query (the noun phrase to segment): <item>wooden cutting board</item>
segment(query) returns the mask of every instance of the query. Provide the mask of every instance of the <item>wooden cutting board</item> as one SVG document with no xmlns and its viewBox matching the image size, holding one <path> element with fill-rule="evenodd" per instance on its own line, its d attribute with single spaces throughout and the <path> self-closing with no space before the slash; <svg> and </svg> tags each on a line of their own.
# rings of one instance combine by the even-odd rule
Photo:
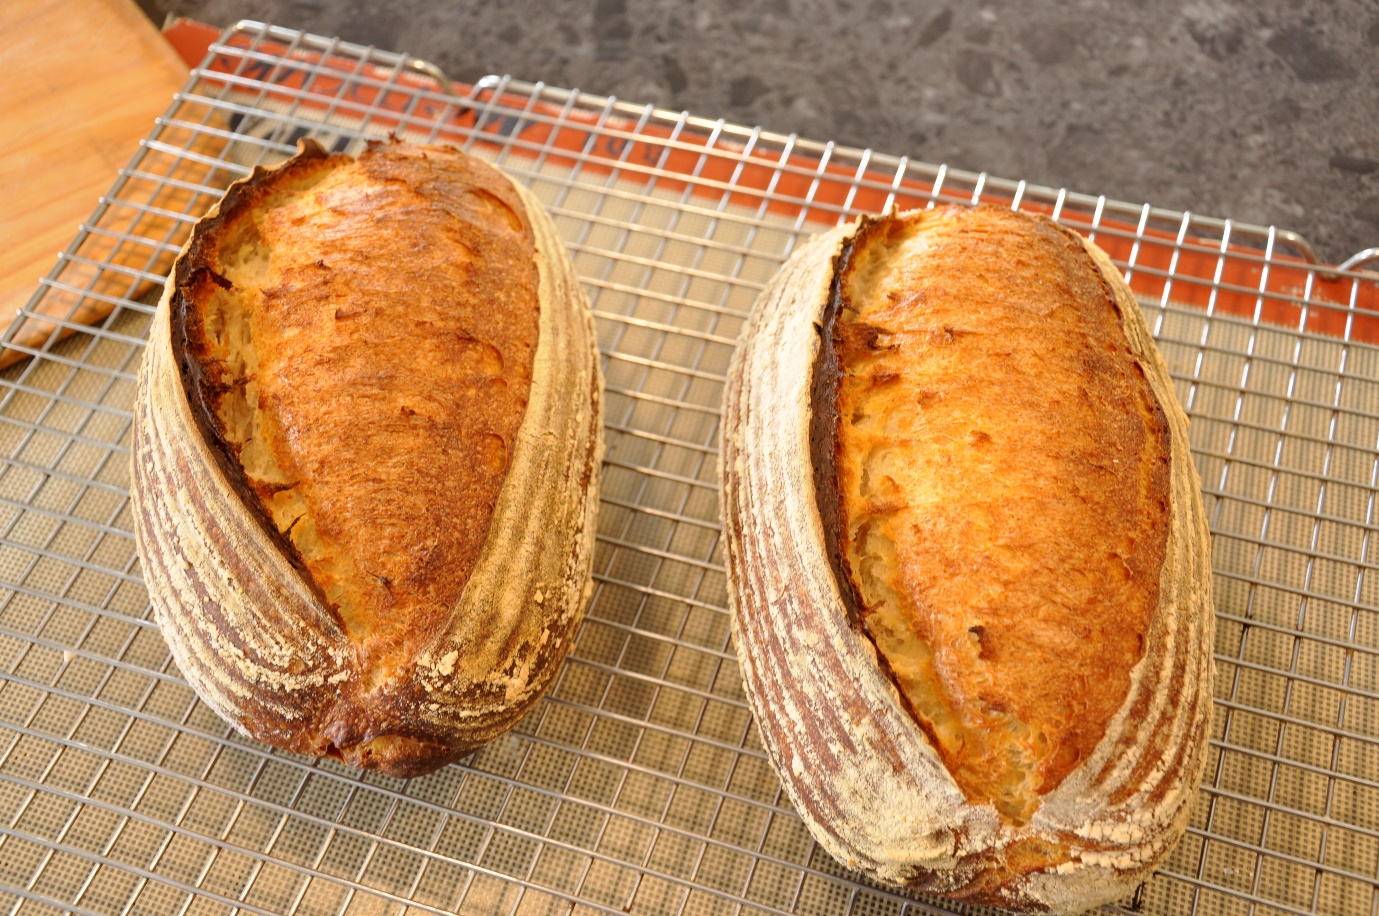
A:
<svg viewBox="0 0 1379 916">
<path fill-rule="evenodd" d="M 0 329 L 24 305 L 127 161 L 187 78 L 188 68 L 132 0 L 3 0 L 0 4 L 0 74 L 4 74 L 5 91 L 0 93 L 0 240 Z"/>
</svg>

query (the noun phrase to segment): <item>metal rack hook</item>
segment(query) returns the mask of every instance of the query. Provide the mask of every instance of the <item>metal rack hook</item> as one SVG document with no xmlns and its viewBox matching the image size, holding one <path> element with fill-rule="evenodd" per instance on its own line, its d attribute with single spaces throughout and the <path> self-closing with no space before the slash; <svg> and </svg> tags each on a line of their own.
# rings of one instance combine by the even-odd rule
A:
<svg viewBox="0 0 1379 916">
<path fill-rule="evenodd" d="M 417 73 L 431 78 L 440 85 L 442 92 L 457 100 L 461 98 L 455 91 L 451 81 L 441 68 L 431 61 L 415 58 L 409 58 L 406 64 L 408 68 Z"/>
<path fill-rule="evenodd" d="M 1379 260 L 1379 247 L 1369 247 L 1358 252 L 1337 265 L 1338 271 L 1357 270 L 1363 265 L 1373 261 Z"/>
</svg>

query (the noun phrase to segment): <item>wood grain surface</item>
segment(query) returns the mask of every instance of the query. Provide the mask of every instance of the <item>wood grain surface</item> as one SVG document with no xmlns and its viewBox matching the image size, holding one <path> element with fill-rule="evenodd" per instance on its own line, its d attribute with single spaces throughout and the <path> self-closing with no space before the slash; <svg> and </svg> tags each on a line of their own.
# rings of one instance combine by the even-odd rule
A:
<svg viewBox="0 0 1379 916">
<path fill-rule="evenodd" d="M 6 91 L 0 94 L 0 132 L 6 141 L 0 148 L 0 199 L 4 205 L 0 236 L 0 324 L 23 306 L 126 162 L 187 77 L 188 68 L 131 0 L 8 0 L 0 5 L 0 72 L 5 73 Z M 52 328 L 30 321 L 22 333 L 41 341 Z M 0 354 L 0 367 L 23 355 L 11 351 Z"/>
</svg>

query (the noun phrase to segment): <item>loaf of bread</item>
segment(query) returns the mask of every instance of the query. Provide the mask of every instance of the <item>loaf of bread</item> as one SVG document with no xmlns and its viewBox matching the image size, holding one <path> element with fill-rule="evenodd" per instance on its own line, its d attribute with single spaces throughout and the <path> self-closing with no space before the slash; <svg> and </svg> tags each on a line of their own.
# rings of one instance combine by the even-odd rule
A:
<svg viewBox="0 0 1379 916">
<path fill-rule="evenodd" d="M 588 600 L 602 442 L 601 382 L 590 310 L 555 231 L 535 197 L 498 170 L 451 148 L 372 143 L 358 158 L 328 154 L 309 140 L 280 168 L 256 169 L 199 222 L 175 264 L 154 322 L 138 382 L 133 461 L 135 527 L 142 568 L 158 621 L 181 671 L 204 701 L 245 734 L 294 753 L 331 757 L 400 777 L 423 774 L 479 747 L 512 726 L 554 680 Z"/>
<path fill-rule="evenodd" d="M 1212 702 L 1214 617 L 1210 594 L 1209 539 L 1182 410 L 1135 300 L 1111 261 L 1092 243 L 1044 218 L 991 207 L 955 207 L 861 219 L 804 243 L 764 291 L 747 323 L 726 389 L 722 456 L 725 539 L 736 647 L 763 743 L 793 803 L 820 844 L 841 861 L 889 884 L 1021 912 L 1077 913 L 1132 892 L 1184 832 L 1206 757 Z"/>
</svg>

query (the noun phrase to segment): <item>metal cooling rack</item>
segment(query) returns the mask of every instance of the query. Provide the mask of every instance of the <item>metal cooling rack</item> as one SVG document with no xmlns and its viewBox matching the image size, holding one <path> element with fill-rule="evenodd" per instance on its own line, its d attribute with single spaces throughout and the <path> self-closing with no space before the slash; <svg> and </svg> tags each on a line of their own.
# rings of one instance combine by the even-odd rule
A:
<svg viewBox="0 0 1379 916">
<path fill-rule="evenodd" d="M 1118 909 L 1151 913 L 1375 913 L 1379 901 L 1379 618 L 1375 502 L 1379 481 L 1379 329 L 1375 275 L 1314 265 L 1296 235 L 1031 186 L 505 78 L 453 89 L 408 57 L 248 22 L 222 34 L 4 339 L 30 358 L 0 376 L 0 902 L 12 913 L 819 913 L 890 914 L 965 911 L 877 888 L 843 870 L 812 843 L 769 770 L 743 699 L 726 616 L 715 481 L 720 384 L 744 314 L 767 279 L 802 236 L 860 210 L 982 200 L 1041 210 L 1093 236 L 1118 259 L 1141 299 L 1188 411 L 1215 544 L 1219 685 L 1210 764 L 1189 834 L 1159 873 Z M 168 264 L 197 216 L 254 164 L 282 159 L 306 132 L 339 149 L 394 131 L 414 140 L 454 142 L 498 161 L 543 197 L 568 243 L 596 312 L 608 389 L 607 446 L 593 601 L 577 645 L 550 696 L 512 733 L 464 762 L 422 779 L 396 781 L 278 753 L 239 737 L 198 701 L 176 671 L 151 616 L 134 549 L 128 512 L 130 406 L 145 330 Z"/>
</svg>

